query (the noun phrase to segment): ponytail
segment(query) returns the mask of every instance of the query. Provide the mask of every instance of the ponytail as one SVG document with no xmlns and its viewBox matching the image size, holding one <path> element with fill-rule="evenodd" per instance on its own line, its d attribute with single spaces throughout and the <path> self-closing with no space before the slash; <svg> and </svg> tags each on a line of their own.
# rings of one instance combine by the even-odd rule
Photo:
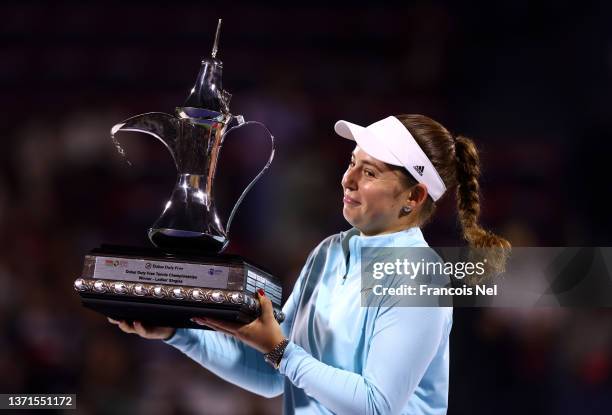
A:
<svg viewBox="0 0 612 415">
<path fill-rule="evenodd" d="M 479 183 L 480 171 L 480 163 L 477 149 L 473 141 L 465 136 L 456 136 L 455 141 L 456 171 L 457 188 L 456 193 L 458 218 L 462 229 L 463 237 L 475 251 L 481 251 L 483 256 L 487 259 L 488 267 L 491 274 L 498 274 L 504 271 L 505 264 L 511 245 L 507 240 L 481 227 L 479 223 L 480 209 L 480 187 Z M 487 248 L 481 250 L 478 248 Z"/>
</svg>

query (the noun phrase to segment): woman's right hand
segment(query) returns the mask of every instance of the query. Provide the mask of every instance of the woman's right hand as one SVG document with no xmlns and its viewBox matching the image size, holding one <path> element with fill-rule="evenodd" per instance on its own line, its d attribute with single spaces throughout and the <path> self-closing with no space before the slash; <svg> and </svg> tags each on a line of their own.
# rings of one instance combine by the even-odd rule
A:
<svg viewBox="0 0 612 415">
<path fill-rule="evenodd" d="M 136 334 L 145 339 L 151 339 L 166 340 L 173 336 L 175 332 L 175 328 L 169 327 L 158 327 L 144 326 L 140 321 L 135 321 L 131 324 L 125 321 L 120 321 L 109 318 L 107 318 L 110 323 L 118 326 L 124 333 Z"/>
</svg>

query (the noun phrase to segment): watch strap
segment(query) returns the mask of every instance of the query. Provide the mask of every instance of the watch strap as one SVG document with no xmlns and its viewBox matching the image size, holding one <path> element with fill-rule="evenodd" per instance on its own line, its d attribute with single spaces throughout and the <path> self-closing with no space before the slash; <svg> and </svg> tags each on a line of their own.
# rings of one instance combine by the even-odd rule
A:
<svg viewBox="0 0 612 415">
<path fill-rule="evenodd" d="M 285 350 L 289 342 L 288 338 L 284 338 L 280 343 L 275 346 L 272 350 L 264 355 L 264 360 L 271 365 L 276 369 L 278 369 Z"/>
</svg>

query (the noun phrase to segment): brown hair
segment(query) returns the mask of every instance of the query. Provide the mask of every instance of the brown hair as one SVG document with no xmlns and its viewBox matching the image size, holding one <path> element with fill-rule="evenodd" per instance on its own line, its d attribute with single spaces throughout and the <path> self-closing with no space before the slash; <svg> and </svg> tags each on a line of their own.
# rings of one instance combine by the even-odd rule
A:
<svg viewBox="0 0 612 415">
<path fill-rule="evenodd" d="M 480 164 L 477 148 L 472 140 L 460 135 L 455 137 L 441 124 L 423 115 L 411 114 L 396 116 L 410 132 L 432 163 L 448 189 L 456 187 L 457 211 L 458 217 L 464 238 L 472 248 L 500 248 L 498 249 L 486 249 L 486 255 L 491 271 L 498 273 L 503 271 L 506 259 L 512 245 L 507 240 L 481 227 L 479 223 L 480 209 L 480 188 L 479 184 Z M 419 221 L 423 225 L 430 219 L 435 210 L 435 202 L 428 196 L 420 211 Z M 409 187 L 414 186 L 418 182 L 404 169 L 400 170 L 404 172 Z"/>
</svg>

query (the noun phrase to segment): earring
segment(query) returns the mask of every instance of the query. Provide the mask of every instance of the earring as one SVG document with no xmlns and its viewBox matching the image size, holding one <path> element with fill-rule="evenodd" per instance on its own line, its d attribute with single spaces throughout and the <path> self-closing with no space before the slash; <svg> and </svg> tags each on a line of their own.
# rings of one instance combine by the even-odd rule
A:
<svg viewBox="0 0 612 415">
<path fill-rule="evenodd" d="M 405 207 L 402 207 L 401 211 L 403 212 L 401 213 L 407 214 L 411 212 L 412 208 L 409 206 L 404 206 Z"/>
</svg>

